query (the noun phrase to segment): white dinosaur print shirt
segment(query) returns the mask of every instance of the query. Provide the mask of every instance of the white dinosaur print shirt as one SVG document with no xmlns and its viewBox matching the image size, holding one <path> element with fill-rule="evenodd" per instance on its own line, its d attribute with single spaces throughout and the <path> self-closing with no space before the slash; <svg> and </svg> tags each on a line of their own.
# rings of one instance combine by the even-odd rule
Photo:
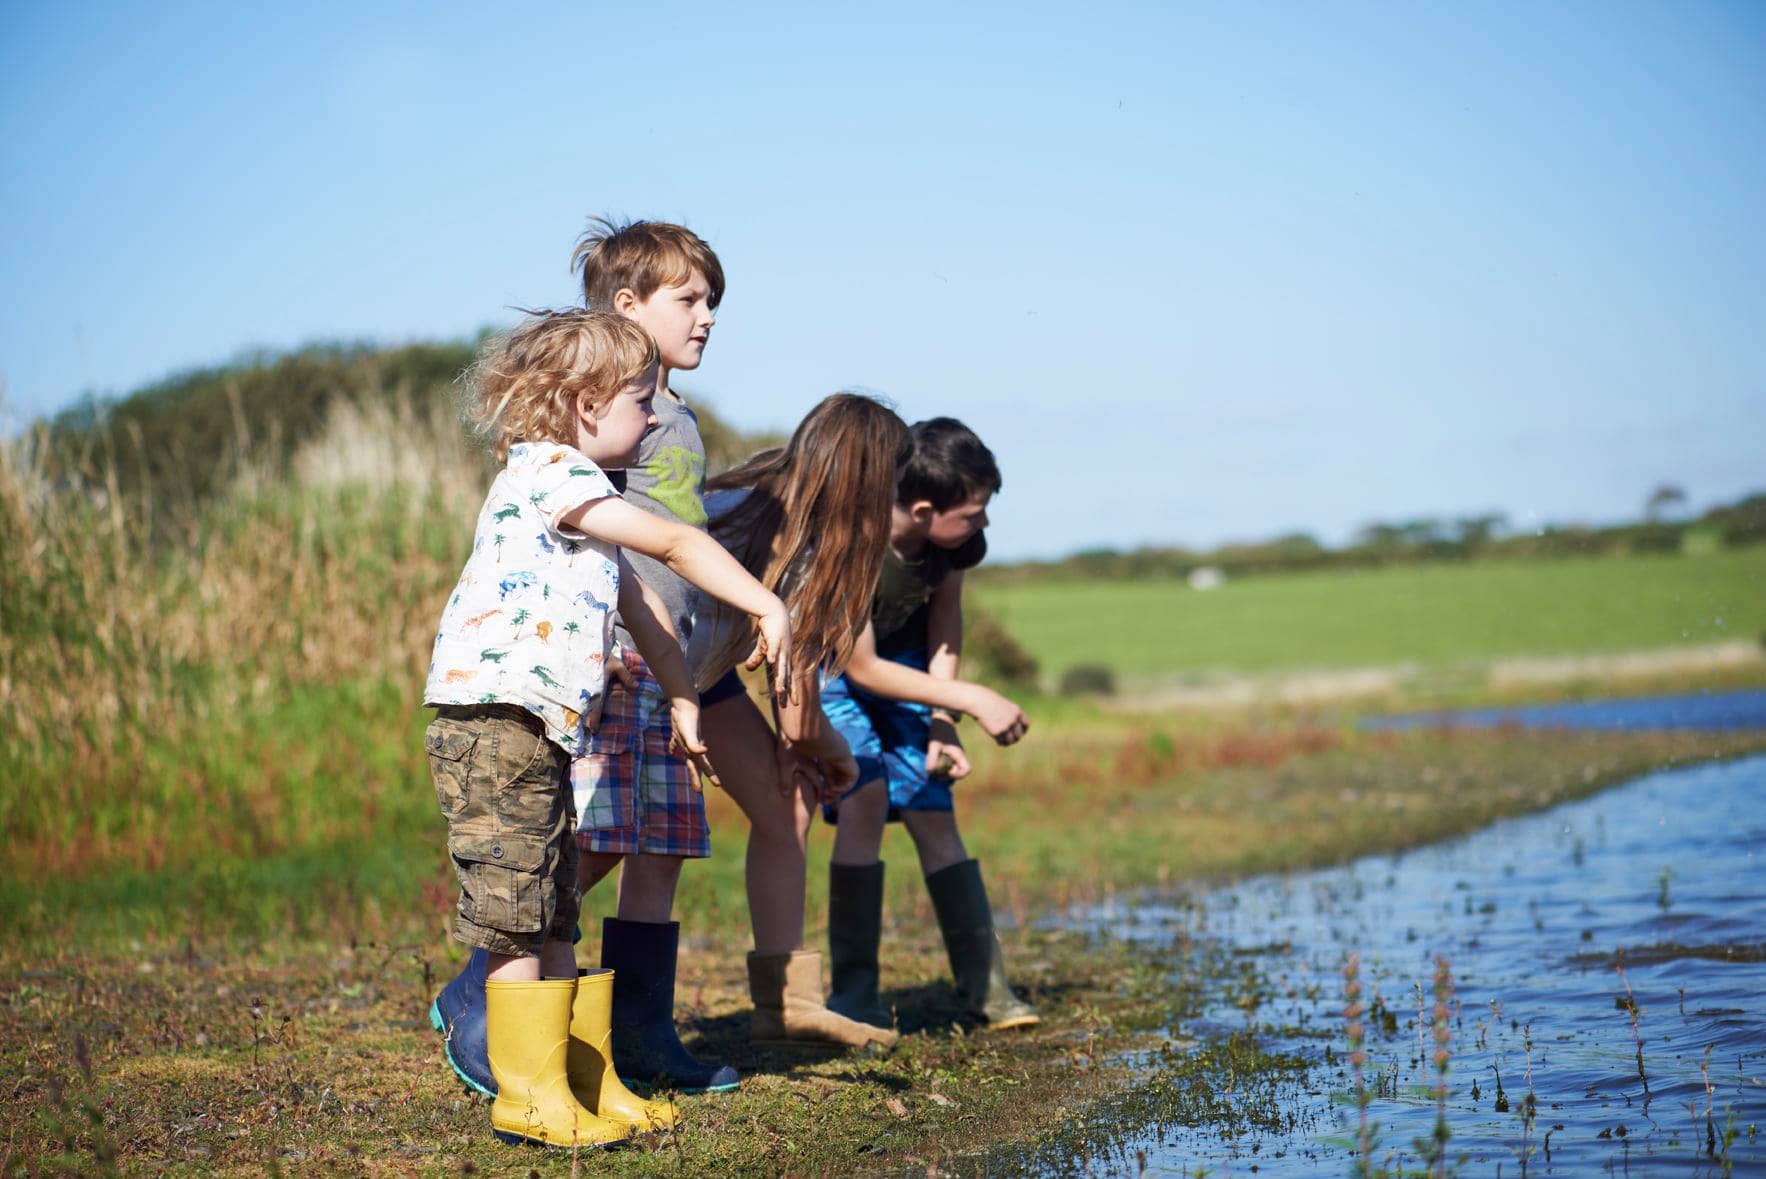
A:
<svg viewBox="0 0 1766 1179">
<path fill-rule="evenodd" d="M 556 443 L 523 443 L 512 446 L 504 469 L 493 481 L 478 519 L 473 549 L 441 618 L 425 692 L 426 705 L 506 703 L 522 707 L 542 718 L 549 737 L 574 758 L 588 753 L 584 719 L 593 715 L 603 690 L 605 662 L 618 595 L 619 548 L 558 525 L 559 518 L 585 503 L 619 494 L 599 467 L 576 449 Z"/>
</svg>

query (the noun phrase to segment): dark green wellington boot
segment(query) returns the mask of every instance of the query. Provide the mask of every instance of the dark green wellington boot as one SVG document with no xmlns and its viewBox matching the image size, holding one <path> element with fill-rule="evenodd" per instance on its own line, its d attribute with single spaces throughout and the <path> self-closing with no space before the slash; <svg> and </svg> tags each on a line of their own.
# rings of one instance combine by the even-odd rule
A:
<svg viewBox="0 0 1766 1179">
<path fill-rule="evenodd" d="M 1007 979 L 1001 950 L 993 926 L 992 915 L 978 861 L 970 859 L 939 870 L 925 878 L 944 940 L 958 993 L 967 1012 L 994 1028 L 1028 1027 L 1041 1023 L 1037 1010 L 1016 996 Z"/>
<path fill-rule="evenodd" d="M 829 864 L 828 934 L 831 954 L 832 991 L 827 1000 L 827 1008 L 850 1019 L 883 1028 L 892 1027 L 891 1013 L 880 1002 L 878 953 L 883 902 L 884 863 L 862 866 Z"/>
</svg>

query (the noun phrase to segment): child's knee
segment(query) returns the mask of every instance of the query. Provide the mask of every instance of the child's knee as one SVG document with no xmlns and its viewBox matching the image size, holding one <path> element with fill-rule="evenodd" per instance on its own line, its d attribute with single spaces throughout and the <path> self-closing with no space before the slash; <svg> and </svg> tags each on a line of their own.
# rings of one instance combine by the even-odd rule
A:
<svg viewBox="0 0 1766 1179">
<path fill-rule="evenodd" d="M 639 854 L 624 858 L 621 880 L 623 889 L 657 890 L 665 889 L 672 893 L 680 877 L 684 858 L 680 856 L 666 855 Z"/>
<path fill-rule="evenodd" d="M 619 866 L 624 857 L 623 853 L 585 851 L 579 851 L 577 866 L 577 877 L 579 889 L 587 890 L 598 883 Z"/>
<path fill-rule="evenodd" d="M 777 804 L 759 808 L 749 814 L 752 838 L 775 843 L 795 843 L 800 846 L 806 842 L 811 813 L 801 797 L 779 798 Z"/>
<path fill-rule="evenodd" d="M 874 779 L 855 788 L 842 799 L 836 808 L 841 828 L 845 828 L 849 822 L 868 828 L 873 826 L 880 831 L 886 821 L 890 804 L 887 784 L 881 779 Z"/>
<path fill-rule="evenodd" d="M 966 859 L 967 854 L 952 811 L 905 811 L 903 820 L 923 864 L 933 864 L 940 867 Z"/>
</svg>

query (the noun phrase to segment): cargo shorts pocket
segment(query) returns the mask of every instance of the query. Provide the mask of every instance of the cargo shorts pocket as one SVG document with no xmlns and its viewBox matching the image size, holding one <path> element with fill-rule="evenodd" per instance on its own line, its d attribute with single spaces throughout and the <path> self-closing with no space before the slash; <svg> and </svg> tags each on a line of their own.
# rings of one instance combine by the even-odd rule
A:
<svg viewBox="0 0 1766 1179">
<path fill-rule="evenodd" d="M 425 743 L 438 803 L 445 818 L 451 819 L 460 815 L 467 807 L 470 758 L 478 742 L 478 730 L 448 718 L 438 718 L 429 725 L 425 735 Z"/>
<path fill-rule="evenodd" d="M 449 849 L 462 889 L 459 909 L 461 917 L 475 925 L 507 933 L 532 934 L 544 930 L 554 914 L 556 885 L 550 872 L 545 871 L 547 844 L 545 837 L 505 832 L 493 834 L 450 834 Z"/>
<path fill-rule="evenodd" d="M 518 831 L 543 835 L 557 828 L 561 809 L 567 804 L 569 758 L 561 748 L 517 722 L 503 722 L 495 732 L 489 785 L 493 791 L 490 802 L 499 826 Z"/>
</svg>

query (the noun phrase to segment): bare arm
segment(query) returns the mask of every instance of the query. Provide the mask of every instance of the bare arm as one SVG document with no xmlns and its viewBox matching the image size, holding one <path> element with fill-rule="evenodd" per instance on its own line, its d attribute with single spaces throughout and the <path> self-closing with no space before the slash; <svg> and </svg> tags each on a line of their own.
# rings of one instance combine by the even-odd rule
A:
<svg viewBox="0 0 1766 1179">
<path fill-rule="evenodd" d="M 665 695 L 669 698 L 674 748 L 715 785 L 720 785 L 699 732 L 699 699 L 666 608 L 659 595 L 633 571 L 622 555 L 620 559 L 619 615 Z"/>
<path fill-rule="evenodd" d="M 923 672 L 877 656 L 874 635 L 868 626 L 845 673 L 852 683 L 877 695 L 923 703 L 936 708 L 972 715 L 999 744 L 1012 744 L 1028 730 L 1028 720 L 1017 705 L 999 693 L 977 683 L 957 679 L 962 637 L 961 572 L 954 572 L 934 592 L 928 608 L 928 671 Z M 954 725 L 945 733 L 934 733 L 934 739 L 945 745 L 955 744 Z"/>
<path fill-rule="evenodd" d="M 960 569 L 951 572 L 933 594 L 928 606 L 928 674 L 934 678 L 952 681 L 957 680 L 963 637 L 962 590 L 964 573 Z M 957 711 L 974 711 L 957 705 Z"/>
<path fill-rule="evenodd" d="M 778 733 L 778 758 L 781 789 L 788 793 L 807 781 L 824 802 L 835 803 L 857 782 L 859 770 L 846 740 L 827 718 L 822 708 L 819 689 L 819 672 L 801 676 L 789 699 L 773 701 Z"/>
<path fill-rule="evenodd" d="M 950 660 L 951 674 L 938 676 L 880 657 L 876 651 L 874 630 L 868 625 L 859 638 L 844 674 L 851 683 L 871 693 L 893 699 L 913 701 L 957 712 L 969 712 L 974 701 L 970 690 L 973 686 L 954 680 L 955 659 Z"/>
<path fill-rule="evenodd" d="M 558 524 L 649 556 L 697 587 L 756 619 L 761 639 L 747 665 L 755 667 L 763 656 L 770 666 L 775 694 L 785 695 L 792 678 L 789 664 L 790 624 L 783 603 L 752 576 L 710 536 L 685 524 L 651 515 L 613 496 L 588 502 L 562 515 Z"/>
</svg>

